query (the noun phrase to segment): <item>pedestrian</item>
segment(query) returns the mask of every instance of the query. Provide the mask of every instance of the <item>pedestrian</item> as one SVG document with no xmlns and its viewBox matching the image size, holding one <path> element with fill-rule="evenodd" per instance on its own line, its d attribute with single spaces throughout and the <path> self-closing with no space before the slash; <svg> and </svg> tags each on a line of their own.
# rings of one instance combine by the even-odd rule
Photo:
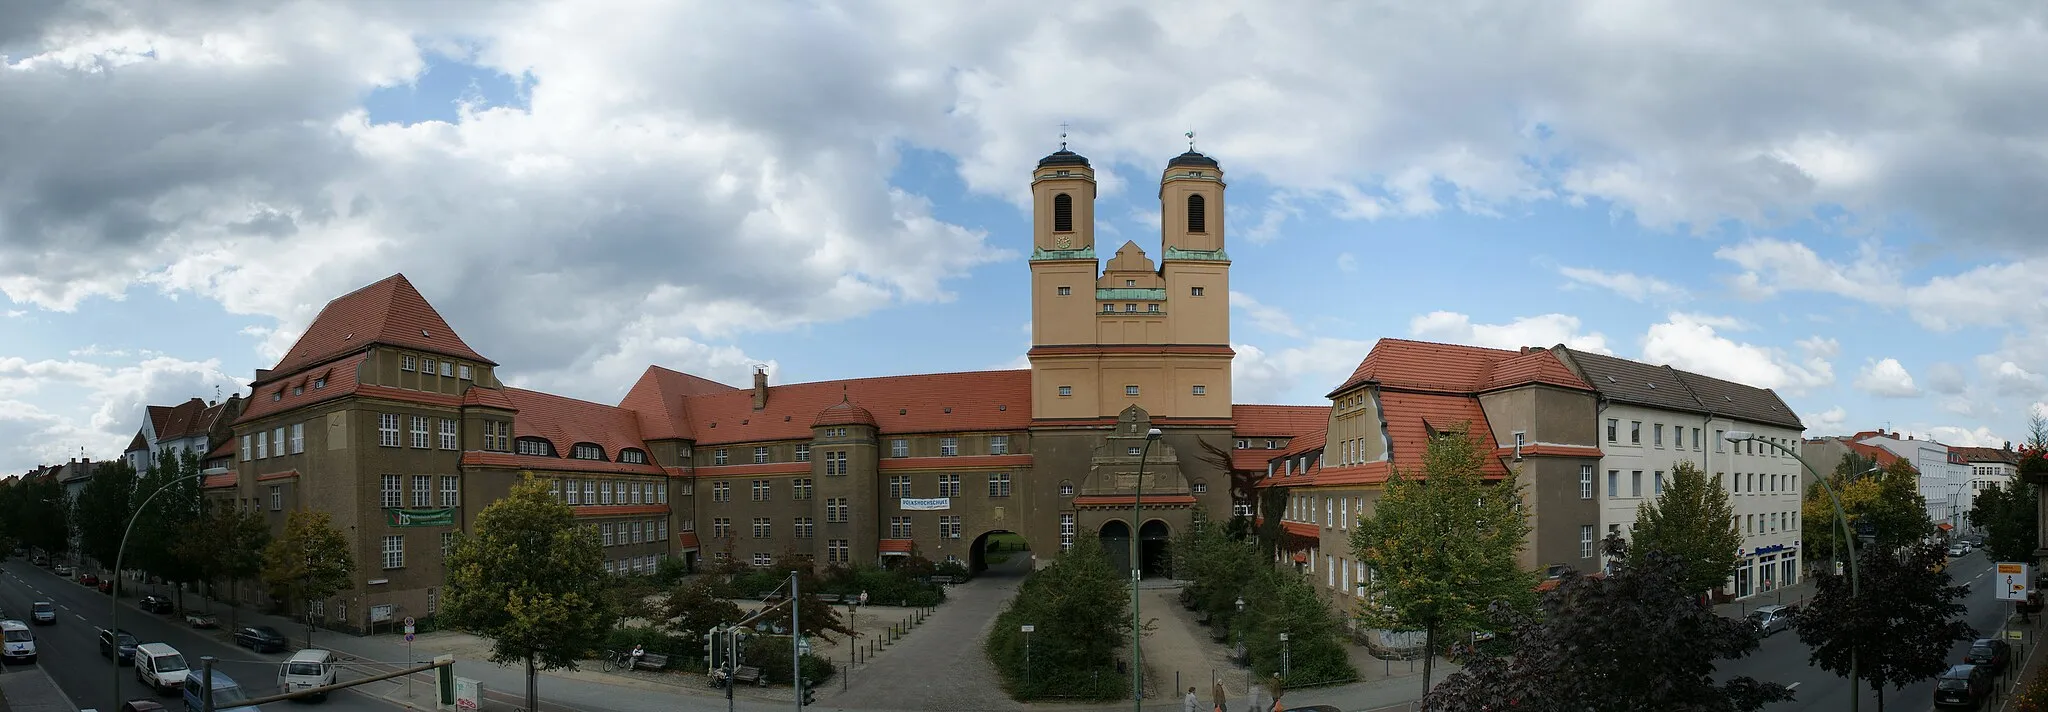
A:
<svg viewBox="0 0 2048 712">
<path fill-rule="evenodd" d="M 1284 683 L 1280 673 L 1274 672 L 1270 681 L 1271 689 L 1271 696 L 1273 700 L 1271 707 L 1271 712 L 1284 712 L 1284 708 L 1280 700 L 1284 694 Z"/>
<path fill-rule="evenodd" d="M 1183 712 L 1199 712 L 1199 700 L 1195 687 L 1190 686 L 1184 699 Z"/>
<path fill-rule="evenodd" d="M 1271 694 L 1268 686 L 1261 684 L 1251 684 L 1247 693 L 1247 712 L 1269 712 L 1277 702 Z"/>
<path fill-rule="evenodd" d="M 1227 700 L 1227 692 L 1225 686 L 1219 679 L 1212 683 L 1212 690 L 1213 712 L 1227 712 L 1226 708 Z"/>
</svg>

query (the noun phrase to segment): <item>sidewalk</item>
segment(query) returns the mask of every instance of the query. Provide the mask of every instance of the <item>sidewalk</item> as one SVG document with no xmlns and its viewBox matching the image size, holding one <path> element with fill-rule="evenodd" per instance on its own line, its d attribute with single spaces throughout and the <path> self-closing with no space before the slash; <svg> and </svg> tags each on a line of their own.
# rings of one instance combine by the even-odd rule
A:
<svg viewBox="0 0 2048 712">
<path fill-rule="evenodd" d="M 76 708 L 40 666 L 30 665 L 25 669 L 0 671 L 0 709 L 12 712 L 78 712 Z"/>
</svg>

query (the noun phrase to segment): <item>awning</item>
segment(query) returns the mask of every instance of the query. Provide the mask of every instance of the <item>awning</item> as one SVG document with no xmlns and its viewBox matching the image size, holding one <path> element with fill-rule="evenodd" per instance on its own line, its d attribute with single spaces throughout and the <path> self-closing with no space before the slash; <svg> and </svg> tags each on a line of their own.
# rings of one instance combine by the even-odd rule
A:
<svg viewBox="0 0 2048 712">
<path fill-rule="evenodd" d="M 1944 522 L 1939 524 L 1938 528 L 1943 531 L 1949 531 L 1954 529 L 1953 525 Z"/>
</svg>

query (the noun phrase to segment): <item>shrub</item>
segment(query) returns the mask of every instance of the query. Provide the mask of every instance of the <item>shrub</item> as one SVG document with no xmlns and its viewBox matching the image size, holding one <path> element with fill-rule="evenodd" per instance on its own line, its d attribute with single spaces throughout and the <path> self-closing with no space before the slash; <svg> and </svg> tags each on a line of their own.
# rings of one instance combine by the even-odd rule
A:
<svg viewBox="0 0 2048 712">
<path fill-rule="evenodd" d="M 743 658 L 744 664 L 762 669 L 772 683 L 788 685 L 792 679 L 792 639 L 788 637 L 757 637 L 748 642 Z M 814 654 L 804 654 L 802 658 L 803 675 L 809 679 L 812 685 L 822 685 L 837 672 L 832 662 Z"/>
<path fill-rule="evenodd" d="M 856 596 L 864 592 L 869 593 L 869 602 L 874 605 L 903 605 L 925 607 L 935 606 L 944 601 L 944 591 L 940 586 L 924 582 L 914 577 L 910 571 L 886 569 L 874 566 L 863 566 L 856 568 L 833 567 L 826 572 L 821 583 L 821 593 Z"/>
</svg>

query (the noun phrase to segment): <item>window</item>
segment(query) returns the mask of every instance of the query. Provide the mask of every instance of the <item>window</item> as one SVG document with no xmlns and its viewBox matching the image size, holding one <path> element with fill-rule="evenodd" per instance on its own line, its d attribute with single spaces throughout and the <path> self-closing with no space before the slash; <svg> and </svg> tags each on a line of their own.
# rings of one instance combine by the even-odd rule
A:
<svg viewBox="0 0 2048 712">
<path fill-rule="evenodd" d="M 1642 432 L 1642 423 L 1639 421 L 1631 421 L 1631 444 L 1640 445 L 1642 441 L 1641 438 Z"/>
<path fill-rule="evenodd" d="M 296 423 L 290 426 L 290 432 L 291 454 L 300 454 L 304 452 L 304 423 Z"/>
<path fill-rule="evenodd" d="M 412 355 L 408 354 L 402 356 L 401 367 L 402 371 L 416 371 L 416 358 Z"/>
<path fill-rule="evenodd" d="M 1617 436 L 1619 419 L 1608 419 L 1607 423 L 1606 438 L 1608 442 L 1618 442 Z"/>
<path fill-rule="evenodd" d="M 444 559 L 454 551 L 457 533 L 452 531 L 440 533 L 441 552 Z M 434 598 L 434 590 L 429 588 L 429 610 L 431 614 Z"/>
<path fill-rule="evenodd" d="M 753 553 L 752 560 L 753 565 L 757 567 L 766 567 L 772 565 L 772 558 L 770 554 L 761 552 Z"/>
<path fill-rule="evenodd" d="M 1011 475 L 1007 473 L 991 473 L 988 477 L 988 497 L 993 498 L 1002 498 L 1011 496 Z"/>
<path fill-rule="evenodd" d="M 811 499 L 813 487 L 813 480 L 810 478 L 799 478 L 792 481 L 792 499 L 801 501 Z"/>
<path fill-rule="evenodd" d="M 1664 445 L 1664 430 L 1665 426 L 1662 424 L 1653 424 L 1653 446 L 1661 449 Z"/>
<path fill-rule="evenodd" d="M 517 441 L 517 450 L 519 455 L 544 456 L 553 456 L 552 444 L 542 438 L 522 438 Z"/>
<path fill-rule="evenodd" d="M 404 564 L 404 541 L 402 535 L 388 535 L 383 538 L 382 557 L 382 567 L 387 570 L 402 568 Z"/>
<path fill-rule="evenodd" d="M 907 439 L 892 439 L 891 444 L 891 456 L 900 458 L 909 456 Z"/>
<path fill-rule="evenodd" d="M 1072 548 L 1075 537 L 1075 514 L 1071 512 L 1061 512 L 1059 520 L 1059 538 L 1061 551 L 1066 551 Z M 1069 484 L 1062 487 L 1070 488 Z"/>
<path fill-rule="evenodd" d="M 1107 313 L 1114 313 L 1114 304 L 1104 303 L 1102 306 L 1102 312 Z"/>
<path fill-rule="evenodd" d="M 421 374 L 432 376 L 435 372 L 436 363 L 434 359 L 430 358 L 423 358 L 421 361 Z"/>
<path fill-rule="evenodd" d="M 959 497 L 961 490 L 961 474 L 944 474 L 938 476 L 939 496 L 949 498 Z"/>
<path fill-rule="evenodd" d="M 560 480 L 550 480 L 550 496 L 557 501 L 562 501 L 563 495 L 561 488 L 562 484 Z"/>
<path fill-rule="evenodd" d="M 958 439 L 953 437 L 942 437 L 940 445 L 941 456 L 958 456 Z"/>
<path fill-rule="evenodd" d="M 826 475 L 848 475 L 848 453 L 844 451 L 826 452 Z"/>
<path fill-rule="evenodd" d="M 1581 525 L 1580 532 L 1581 558 L 1592 558 L 1594 549 L 1594 525 Z"/>
<path fill-rule="evenodd" d="M 599 503 L 606 505 L 612 505 L 614 502 L 614 484 L 609 481 L 600 482 L 600 498 Z M 620 503 L 624 504 L 624 489 L 622 484 L 619 490 L 619 497 Z"/>
<path fill-rule="evenodd" d="M 712 502 L 731 502 L 731 483 L 728 481 L 716 481 L 712 483 Z"/>
<path fill-rule="evenodd" d="M 961 517 L 957 515 L 940 515 L 939 520 L 939 536 L 943 539 L 961 539 Z"/>
<path fill-rule="evenodd" d="M 566 488 L 566 504 L 573 505 L 579 505 L 583 503 L 582 492 L 579 480 L 568 480 Z M 595 504 L 594 499 L 591 503 Z"/>
<path fill-rule="evenodd" d="M 728 464 L 728 450 L 724 448 L 717 448 L 713 454 L 713 465 L 724 465 Z"/>
<path fill-rule="evenodd" d="M 430 447 L 430 442 L 428 424 L 429 419 L 424 416 L 411 416 L 411 447 L 418 449 L 426 449 Z"/>
<path fill-rule="evenodd" d="M 1692 449 L 1698 452 L 1701 448 L 1701 437 L 1702 429 L 1698 428 L 1691 429 L 1692 439 Z"/>
<path fill-rule="evenodd" d="M 268 488 L 269 492 L 270 506 L 270 511 L 281 511 L 282 507 L 282 487 L 278 485 L 273 485 Z"/>
<path fill-rule="evenodd" d="M 1195 396 L 1206 396 L 1206 385 L 1193 385 L 1191 393 Z"/>
<path fill-rule="evenodd" d="M 1580 495 L 1582 500 L 1588 500 L 1593 498 L 1594 494 L 1594 465 L 1586 464 L 1581 466 L 1580 479 Z"/>
<path fill-rule="evenodd" d="M 1714 439 L 1715 447 L 1714 452 L 1725 452 L 1725 431 L 1716 429 Z"/>
<path fill-rule="evenodd" d="M 753 463 L 758 464 L 768 463 L 769 459 L 769 452 L 767 447 L 763 446 L 758 446 L 754 448 L 753 457 Z"/>
<path fill-rule="evenodd" d="M 1127 455 L 1135 457 L 1142 455 L 1142 448 L 1138 446 L 1129 446 L 1127 449 Z"/>
<path fill-rule="evenodd" d="M 600 523 L 600 534 L 601 546 L 609 547 L 616 545 L 617 541 L 615 523 L 609 522 Z"/>
<path fill-rule="evenodd" d="M 440 369 L 440 375 L 444 377 L 452 377 L 454 374 L 454 363 L 446 360 L 439 363 Z"/>
<path fill-rule="evenodd" d="M 1136 287 L 1136 279 L 1125 279 L 1126 287 Z"/>
<path fill-rule="evenodd" d="M 1073 395 L 1072 386 L 1068 385 L 1060 385 L 1057 389 L 1058 395 L 1062 397 L 1069 397 Z"/>
<path fill-rule="evenodd" d="M 795 461 L 800 462 L 809 462 L 811 458 L 810 455 L 810 444 L 798 444 L 795 449 Z"/>
<path fill-rule="evenodd" d="M 794 537 L 798 539 L 809 539 L 813 538 L 814 530 L 814 520 L 810 517 L 796 517 L 793 522 L 793 527 Z"/>
<path fill-rule="evenodd" d="M 752 496 L 752 501 L 761 502 L 770 501 L 770 481 L 766 480 L 754 480 L 751 482 Z"/>
<path fill-rule="evenodd" d="M 1654 490 L 1654 494 L 1661 495 L 1664 490 L 1664 471 L 1655 471 L 1653 480 Z"/>
<path fill-rule="evenodd" d="M 843 564 L 850 562 L 848 541 L 844 539 L 833 539 L 828 541 L 827 549 L 828 563 Z"/>
<path fill-rule="evenodd" d="M 1057 286 L 1057 294 L 1060 296 L 1071 296 L 1071 286 Z"/>
<path fill-rule="evenodd" d="M 428 475 L 412 475 L 412 507 L 419 508 L 426 508 L 431 506 L 433 493 L 432 488 L 432 477 Z"/>
<path fill-rule="evenodd" d="M 1156 313 L 1160 311 L 1160 305 L 1156 303 L 1147 304 L 1147 312 L 1152 313 Z"/>
<path fill-rule="evenodd" d="M 650 528 L 645 526 L 643 522 L 631 522 L 628 526 L 630 533 L 631 543 L 638 544 L 646 542 L 646 538 Z"/>
<path fill-rule="evenodd" d="M 646 457 L 644 452 L 636 449 L 626 449 L 621 451 L 620 456 L 620 462 L 630 464 L 646 464 Z"/>
<path fill-rule="evenodd" d="M 241 436 L 240 453 L 240 459 L 245 462 L 253 460 L 253 453 L 252 436 L 246 435 Z"/>
<path fill-rule="evenodd" d="M 848 433 L 848 429 L 844 427 L 828 428 L 822 431 L 823 437 L 833 437 L 840 438 L 847 437 Z"/>
<path fill-rule="evenodd" d="M 459 366 L 459 378 L 465 380 L 472 380 L 472 366 L 465 364 Z"/>
<path fill-rule="evenodd" d="M 1188 233 L 1206 233 L 1206 226 L 1205 201 L 1202 195 L 1198 194 L 1188 195 L 1186 206 Z"/>
<path fill-rule="evenodd" d="M 666 482 L 660 482 L 652 485 L 656 498 L 656 504 L 668 504 L 668 488 Z M 683 485 L 687 487 L 691 484 L 686 480 Z"/>
<path fill-rule="evenodd" d="M 1204 287 L 1199 286 L 1191 287 L 1191 296 L 1203 296 L 1205 292 Z"/>
<path fill-rule="evenodd" d="M 648 491 L 648 486 L 643 483 L 632 483 L 629 485 L 631 494 L 631 504 L 639 505 L 642 504 L 651 504 L 653 498 L 652 493 Z"/>
<path fill-rule="evenodd" d="M 1053 197 L 1053 232 L 1073 232 L 1073 200 L 1070 194 L 1060 193 Z"/>
<path fill-rule="evenodd" d="M 849 510 L 847 498 L 830 498 L 826 499 L 827 523 L 843 523 L 848 521 Z"/>
<path fill-rule="evenodd" d="M 439 422 L 439 448 L 445 450 L 458 450 L 458 439 L 457 420 L 442 418 Z"/>
<path fill-rule="evenodd" d="M 324 389 L 326 382 L 326 378 L 324 377 L 314 378 L 313 384 L 314 390 L 319 390 Z"/>
<path fill-rule="evenodd" d="M 719 517 L 713 519 L 713 538 L 731 538 L 731 518 Z"/>
<path fill-rule="evenodd" d="M 586 505 L 595 504 L 597 500 L 596 491 L 596 480 L 585 480 L 582 482 L 583 492 L 583 500 Z"/>
<path fill-rule="evenodd" d="M 459 506 L 459 476 L 444 475 L 440 477 L 441 506 L 450 508 Z"/>
<path fill-rule="evenodd" d="M 1642 471 L 1632 471 L 1631 490 L 1631 497 L 1642 497 Z"/>
<path fill-rule="evenodd" d="M 908 539 L 912 537 L 911 517 L 905 516 L 891 516 L 889 524 L 889 539 Z"/>
<path fill-rule="evenodd" d="M 380 506 L 384 508 L 397 508 L 403 506 L 401 475 L 387 474 L 380 477 Z"/>
<path fill-rule="evenodd" d="M 656 536 L 656 541 L 667 541 L 669 538 L 669 522 L 665 519 L 655 521 L 653 528 Z"/>
<path fill-rule="evenodd" d="M 1126 303 L 1124 311 L 1128 313 L 1133 313 L 1137 311 L 1137 305 L 1134 303 Z"/>
<path fill-rule="evenodd" d="M 989 437 L 989 454 L 994 455 L 1007 455 L 1009 452 L 1009 436 L 999 435 Z"/>
<path fill-rule="evenodd" d="M 1191 492 L 1194 494 L 1206 494 L 1207 490 L 1206 482 L 1200 481 L 1199 480 L 1191 483 Z"/>
<path fill-rule="evenodd" d="M 1075 491 L 1075 487 L 1071 481 L 1063 481 L 1059 485 L 1058 490 L 1060 497 L 1072 497 Z"/>
<path fill-rule="evenodd" d="M 587 443 L 573 444 L 571 457 L 575 459 L 590 460 L 606 460 L 601 447 L 595 444 Z"/>
<path fill-rule="evenodd" d="M 911 496 L 910 476 L 905 475 L 892 475 L 888 482 L 889 498 L 905 498 Z"/>
<path fill-rule="evenodd" d="M 1140 387 L 1137 385 L 1125 385 L 1125 395 L 1134 397 L 1140 395 Z"/>
<path fill-rule="evenodd" d="M 255 457 L 258 459 L 265 459 L 269 457 L 268 439 L 265 433 L 259 432 L 254 436 L 257 448 Z"/>
</svg>

